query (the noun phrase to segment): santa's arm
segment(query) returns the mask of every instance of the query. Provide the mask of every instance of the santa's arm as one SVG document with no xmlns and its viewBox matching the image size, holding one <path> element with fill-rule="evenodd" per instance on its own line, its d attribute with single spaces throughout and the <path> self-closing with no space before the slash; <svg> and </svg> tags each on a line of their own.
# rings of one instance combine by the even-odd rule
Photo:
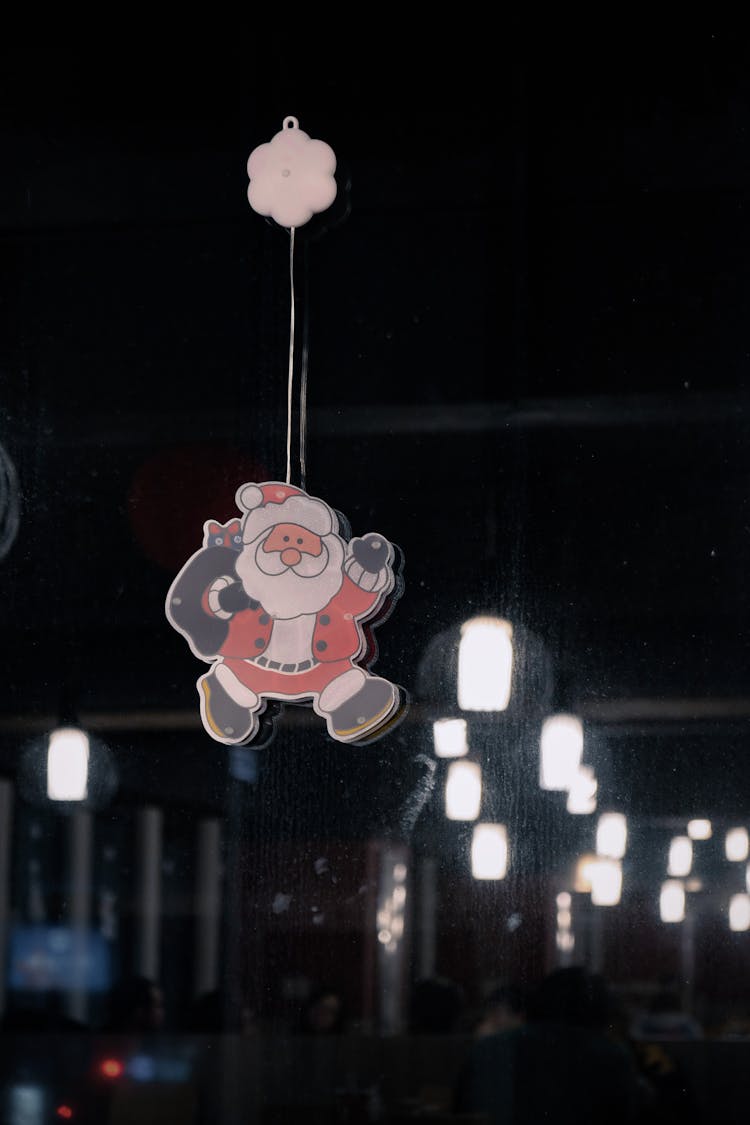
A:
<svg viewBox="0 0 750 1125">
<path fill-rule="evenodd" d="M 387 539 L 376 533 L 370 533 L 360 538 L 351 539 L 344 565 L 345 572 L 350 581 L 362 591 L 376 596 L 389 588 L 393 585 L 393 575 L 392 564 L 394 556 L 394 549 Z M 372 598 L 370 604 L 376 600 Z"/>
</svg>

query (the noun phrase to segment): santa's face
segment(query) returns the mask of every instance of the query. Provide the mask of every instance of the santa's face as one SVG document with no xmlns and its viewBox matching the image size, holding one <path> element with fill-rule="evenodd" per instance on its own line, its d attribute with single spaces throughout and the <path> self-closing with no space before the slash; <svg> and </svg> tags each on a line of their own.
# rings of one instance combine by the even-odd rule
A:
<svg viewBox="0 0 750 1125">
<path fill-rule="evenodd" d="M 244 547 L 237 560 L 236 571 L 248 596 L 258 601 L 273 618 L 290 619 L 303 615 L 315 613 L 325 607 L 341 587 L 343 578 L 344 544 L 334 533 L 320 536 L 297 524 L 282 523 L 264 531 Z"/>
</svg>

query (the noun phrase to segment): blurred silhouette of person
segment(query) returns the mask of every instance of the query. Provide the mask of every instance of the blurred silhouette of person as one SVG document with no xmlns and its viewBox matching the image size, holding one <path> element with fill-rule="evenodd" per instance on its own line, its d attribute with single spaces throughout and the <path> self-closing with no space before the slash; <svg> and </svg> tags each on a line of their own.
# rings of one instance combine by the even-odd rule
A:
<svg viewBox="0 0 750 1125">
<path fill-rule="evenodd" d="M 110 999 L 110 1008 L 109 1021 L 105 1029 L 107 1032 L 133 1034 L 158 1032 L 163 1029 L 165 1022 L 165 1011 L 163 993 L 158 983 L 144 976 L 131 976 L 120 981 L 113 990 Z"/>
<path fill-rule="evenodd" d="M 515 1028 L 478 1037 L 471 1048 L 458 1079 L 454 1102 L 455 1111 L 484 1113 L 491 1125 L 535 1125 L 548 1119 L 558 1125 L 625 1125 L 636 1121 L 644 1102 L 643 1089 L 631 1051 L 609 1034 L 610 998 L 603 980 L 576 966 L 551 972 L 530 1000 L 527 1022 Z"/>
<path fill-rule="evenodd" d="M 10 1006 L 0 1019 L 0 1033 L 16 1034 L 31 1033 L 56 1033 L 85 1032 L 90 1029 L 84 1021 L 69 1016 L 64 1010 L 64 997 L 58 993 L 52 993 L 47 996 L 45 1006 L 31 1008 Z"/>
<path fill-rule="evenodd" d="M 227 1032 L 244 1035 L 254 1034 L 258 1029 L 255 1013 L 247 1004 L 242 1005 L 236 1013 L 227 1012 L 227 995 L 219 989 L 202 992 L 194 1000 L 188 1012 L 185 1023 L 185 1029 L 188 1033 L 202 1035 L 213 1035 Z"/>
<path fill-rule="evenodd" d="M 332 1035 L 339 1034 L 344 1030 L 345 1014 L 343 997 L 339 989 L 330 985 L 321 985 L 313 991 L 307 999 L 302 1010 L 300 1027 L 303 1034 L 324 1035 Z"/>
<path fill-rule="evenodd" d="M 205 992 L 197 996 L 190 1007 L 186 1021 L 186 1031 L 195 1034 L 216 1034 L 222 1031 L 225 1023 L 224 998 L 219 989 Z"/>
<path fill-rule="evenodd" d="M 415 1034 L 449 1034 L 457 1032 L 464 1007 L 464 995 L 459 985 L 449 979 L 439 977 L 423 978 L 416 981 L 412 990 L 410 1010 L 410 1033 Z"/>
<path fill-rule="evenodd" d="M 514 1029 L 526 1022 L 526 1003 L 523 991 L 520 987 L 512 984 L 497 987 L 491 991 L 484 1001 L 474 1032 L 477 1037 Z"/>
<path fill-rule="evenodd" d="M 631 1027 L 631 1035 L 634 1040 L 691 1040 L 703 1038 L 703 1028 L 697 1019 L 684 1010 L 678 992 L 665 987 L 653 997 L 647 1011 L 636 1017 Z"/>
<path fill-rule="evenodd" d="M 698 1120 L 698 1108 L 691 1075 L 684 1061 L 675 1056 L 669 1049 L 669 1042 L 691 1040 L 696 1041 L 704 1038 L 704 1031 L 699 1021 L 683 1008 L 678 992 L 667 982 L 662 982 L 663 986 L 652 998 L 647 1010 L 635 1017 L 630 1026 L 630 1035 L 641 1072 L 647 1079 L 654 1093 L 654 1098 L 650 1113 L 643 1121 L 650 1123 L 690 1125 Z"/>
</svg>

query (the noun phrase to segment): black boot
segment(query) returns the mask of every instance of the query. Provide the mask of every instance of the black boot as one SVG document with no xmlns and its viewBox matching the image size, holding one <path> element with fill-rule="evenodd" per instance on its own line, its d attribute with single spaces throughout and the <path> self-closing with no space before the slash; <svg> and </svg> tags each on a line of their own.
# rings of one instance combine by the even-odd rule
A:
<svg viewBox="0 0 750 1125">
<path fill-rule="evenodd" d="M 391 683 L 381 678 L 370 677 L 351 698 L 331 713 L 330 723 L 334 737 L 342 741 L 352 741 L 363 738 L 371 731 L 385 721 L 396 706 L 398 695 L 397 691 Z"/>
<path fill-rule="evenodd" d="M 199 690 L 201 697 L 201 715 L 205 728 L 214 739 L 228 745 L 241 744 L 247 742 L 257 732 L 258 721 L 255 713 L 235 702 L 219 682 L 214 673 L 208 673 L 199 682 Z"/>
</svg>

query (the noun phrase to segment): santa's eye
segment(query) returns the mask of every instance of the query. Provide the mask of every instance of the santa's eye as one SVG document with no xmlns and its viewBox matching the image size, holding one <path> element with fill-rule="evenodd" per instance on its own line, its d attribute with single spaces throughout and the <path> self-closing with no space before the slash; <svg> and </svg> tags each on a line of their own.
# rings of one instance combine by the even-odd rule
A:
<svg viewBox="0 0 750 1125">
<path fill-rule="evenodd" d="M 302 538 L 298 538 L 297 541 L 298 544 L 302 544 L 303 543 L 303 539 Z"/>
<path fill-rule="evenodd" d="M 219 536 L 215 536 L 215 544 L 220 545 L 223 543 L 223 537 Z"/>
<path fill-rule="evenodd" d="M 283 537 L 283 541 L 285 542 L 289 542 L 290 537 L 287 535 Z"/>
<path fill-rule="evenodd" d="M 234 536 L 234 542 L 236 543 L 240 543 L 241 541 L 241 537 L 239 534 Z"/>
</svg>

